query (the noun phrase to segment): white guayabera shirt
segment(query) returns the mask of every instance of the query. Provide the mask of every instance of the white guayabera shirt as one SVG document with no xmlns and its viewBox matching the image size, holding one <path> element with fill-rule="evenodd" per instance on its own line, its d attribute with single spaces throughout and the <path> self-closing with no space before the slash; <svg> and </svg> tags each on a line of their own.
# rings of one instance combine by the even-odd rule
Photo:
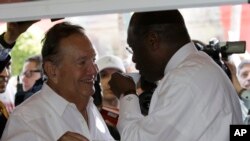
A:
<svg viewBox="0 0 250 141">
<path fill-rule="evenodd" d="M 176 52 L 167 65 L 165 69 L 165 74 L 163 78 L 159 83 L 152 97 L 149 110 L 148 116 L 142 116 L 139 105 L 138 97 L 134 94 L 125 96 L 120 99 L 120 115 L 117 126 L 121 136 L 121 141 L 229 141 L 229 129 L 231 124 L 242 124 L 242 115 L 238 97 L 232 83 L 220 67 L 205 53 L 197 50 L 192 43 L 188 43 Z"/>
<path fill-rule="evenodd" d="M 44 84 L 42 88 L 39 92 L 28 99 L 14 110 L 7 122 L 5 130 L 2 137 L 2 141 L 57 141 L 65 132 L 69 131 L 78 133 L 86 137 L 91 141 L 112 141 L 114 140 L 110 134 L 108 129 L 102 117 L 93 102 L 93 99 L 91 98 L 88 104 L 87 108 L 89 123 L 89 128 L 85 120 L 74 104 L 67 101 L 54 92 L 47 84 Z"/>
</svg>

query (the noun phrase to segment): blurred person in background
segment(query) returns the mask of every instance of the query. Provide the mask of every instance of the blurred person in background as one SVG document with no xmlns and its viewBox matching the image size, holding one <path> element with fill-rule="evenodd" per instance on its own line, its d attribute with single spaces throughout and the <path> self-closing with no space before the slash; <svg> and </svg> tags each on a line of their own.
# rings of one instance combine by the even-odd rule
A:
<svg viewBox="0 0 250 141">
<path fill-rule="evenodd" d="M 26 59 L 24 63 L 21 75 L 21 82 L 22 88 L 18 88 L 17 92 L 15 96 L 15 104 L 16 106 L 23 102 L 26 99 L 32 95 L 41 88 L 43 81 L 42 61 L 42 59 L 41 55 L 35 55 Z M 36 90 L 35 91 L 33 86 L 37 86 L 40 88 L 36 88 Z M 20 82 L 17 83 L 20 84 Z M 34 84 L 36 83 L 37 85 Z"/>
<path fill-rule="evenodd" d="M 14 106 L 13 101 L 12 103 L 10 99 L 10 94 L 8 88 L 7 90 L 7 86 L 10 76 L 10 61 L 7 61 L 3 70 L 0 70 L 1 71 L 0 76 L 0 108 L 0 140 L 2 135 L 5 125 L 9 116 L 10 112 L 13 110 Z"/>
<path fill-rule="evenodd" d="M 250 90 L 250 60 L 242 60 L 240 64 L 238 66 L 237 71 L 238 69 L 237 73 L 237 76 L 240 84 L 242 88 Z"/>
<path fill-rule="evenodd" d="M 250 123 L 249 116 L 249 112 L 250 106 L 249 108 L 248 104 L 250 101 L 245 101 L 242 94 L 244 93 L 245 94 L 250 94 L 250 91 L 247 90 L 245 86 L 245 89 L 240 82 L 239 79 L 240 76 L 239 75 L 243 72 L 239 72 L 241 67 L 242 67 L 241 65 L 245 64 L 247 62 L 242 62 L 240 66 L 239 66 L 238 67 L 238 73 L 236 67 L 234 63 L 230 61 L 225 61 L 225 63 L 229 69 L 231 74 L 231 80 L 238 95 L 240 100 L 240 102 L 242 113 L 242 117 L 244 124 L 250 124 L 249 121 Z"/>
<path fill-rule="evenodd" d="M 116 127 L 117 119 L 118 121 L 119 111 L 119 100 L 114 94 L 111 90 L 109 85 L 108 83 L 111 78 L 112 74 L 116 72 L 123 73 L 125 73 L 125 67 L 122 60 L 117 56 L 111 55 L 107 55 L 100 58 L 96 61 L 98 68 L 100 79 L 101 90 L 100 94 L 102 95 L 102 104 L 100 108 L 100 112 L 101 112 L 104 119 L 108 127 L 111 134 L 114 138 L 116 140 L 120 140 L 120 136 L 118 131 Z M 111 114 L 114 116 L 109 116 Z"/>
<path fill-rule="evenodd" d="M 30 90 L 38 79 L 39 79 L 43 76 L 42 67 L 42 57 L 40 55 L 36 55 L 36 56 L 29 57 L 29 58 L 25 60 L 25 62 L 23 66 L 23 69 L 21 75 L 21 81 L 23 85 L 23 90 L 26 91 Z"/>
<path fill-rule="evenodd" d="M 9 115 L 12 111 L 14 108 L 14 96 L 13 87 L 6 87 L 10 85 L 8 85 L 9 79 L 11 75 L 10 72 L 10 66 L 11 58 L 9 54 L 11 50 L 14 46 L 17 38 L 24 32 L 34 23 L 37 21 L 27 21 L 23 22 L 13 22 L 7 23 L 7 31 L 1 34 L 0 37 L 0 73 L 1 71 L 0 78 L 0 140 L 5 126 L 6 122 L 9 117 Z"/>
<path fill-rule="evenodd" d="M 15 106 L 14 105 L 14 100 L 15 88 L 11 85 L 8 83 L 11 76 L 11 71 L 10 66 L 11 68 L 10 64 L 11 66 L 11 60 L 10 60 L 5 64 L 5 68 L 1 71 L 0 78 L 0 100 L 5 106 L 9 114 L 10 113 L 13 111 L 13 110 Z"/>
<path fill-rule="evenodd" d="M 250 124 L 250 60 L 249 60 L 246 59 L 241 61 L 237 68 L 237 77 L 239 81 L 239 83 L 241 87 L 239 89 L 239 95 L 242 100 L 244 103 L 247 109 L 247 116 L 245 120 L 244 120 L 246 124 Z"/>
<path fill-rule="evenodd" d="M 102 88 L 102 92 L 103 98 L 102 96 L 103 104 L 102 102 L 103 106 L 104 106 L 117 109 L 119 104 L 118 105 L 119 101 L 116 96 L 112 92 L 108 83 L 111 78 L 112 74 L 116 72 L 125 73 L 125 69 L 124 65 L 122 61 L 119 57 L 111 55 L 107 55 L 109 56 L 104 56 L 100 58 L 96 61 L 99 71 L 101 87 Z"/>
</svg>

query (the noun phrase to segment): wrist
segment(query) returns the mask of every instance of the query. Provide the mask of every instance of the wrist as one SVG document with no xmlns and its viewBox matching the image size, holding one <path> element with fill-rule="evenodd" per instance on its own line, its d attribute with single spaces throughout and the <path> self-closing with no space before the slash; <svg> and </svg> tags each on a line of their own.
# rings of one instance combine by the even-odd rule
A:
<svg viewBox="0 0 250 141">
<path fill-rule="evenodd" d="M 5 31 L 4 38 L 4 39 L 7 44 L 12 45 L 14 44 L 18 36 L 14 36 L 10 34 L 12 33 L 6 32 Z"/>
<path fill-rule="evenodd" d="M 12 49 L 14 46 L 15 45 L 15 41 L 10 41 L 6 39 L 7 37 L 6 38 L 6 33 L 4 33 L 0 35 L 0 44 L 5 48 Z"/>
</svg>

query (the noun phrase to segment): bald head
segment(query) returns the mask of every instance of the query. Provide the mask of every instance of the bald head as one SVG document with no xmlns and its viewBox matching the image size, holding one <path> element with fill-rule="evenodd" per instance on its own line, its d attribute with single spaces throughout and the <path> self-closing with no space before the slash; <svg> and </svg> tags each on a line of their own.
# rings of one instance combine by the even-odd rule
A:
<svg viewBox="0 0 250 141">
<path fill-rule="evenodd" d="M 159 81 L 164 75 L 164 70 L 168 62 L 175 53 L 183 46 L 191 41 L 187 30 L 185 24 L 184 20 L 181 14 L 178 10 L 168 10 L 166 11 L 137 12 L 132 15 L 129 25 L 127 41 L 129 45 L 133 51 L 133 55 L 132 59 L 135 63 L 137 68 L 145 79 L 151 82 Z"/>
<path fill-rule="evenodd" d="M 145 26 L 159 24 L 176 24 L 180 25 L 185 26 L 185 23 L 183 18 L 181 14 L 178 10 L 168 10 L 166 11 L 162 11 L 144 12 L 137 12 L 133 14 L 130 21 L 130 25 L 135 25 Z"/>
<path fill-rule="evenodd" d="M 165 11 L 160 11 L 140 12 L 135 12 L 132 16 L 130 21 L 129 26 L 128 34 L 130 35 L 128 39 L 128 44 L 137 42 L 135 41 L 139 41 L 143 40 L 141 38 L 145 37 L 149 32 L 154 32 L 158 34 L 161 38 L 161 40 L 167 43 L 173 47 L 178 48 L 191 41 L 186 27 L 185 24 L 184 19 L 181 14 L 178 10 L 167 10 Z"/>
</svg>

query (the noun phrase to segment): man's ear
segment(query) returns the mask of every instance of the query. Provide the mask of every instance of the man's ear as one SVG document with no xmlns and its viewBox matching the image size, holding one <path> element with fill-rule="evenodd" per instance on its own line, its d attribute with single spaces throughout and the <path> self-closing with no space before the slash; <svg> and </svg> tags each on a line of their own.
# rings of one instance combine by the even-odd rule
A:
<svg viewBox="0 0 250 141">
<path fill-rule="evenodd" d="M 148 33 L 147 40 L 148 38 L 148 44 L 149 44 L 152 51 L 155 51 L 159 49 L 160 45 L 160 39 L 158 33 L 151 31 Z"/>
<path fill-rule="evenodd" d="M 53 65 L 53 62 L 49 61 L 45 61 L 43 65 L 43 66 L 45 73 L 48 77 L 48 79 L 52 80 L 54 83 L 57 83 L 57 67 L 54 63 Z"/>
</svg>

